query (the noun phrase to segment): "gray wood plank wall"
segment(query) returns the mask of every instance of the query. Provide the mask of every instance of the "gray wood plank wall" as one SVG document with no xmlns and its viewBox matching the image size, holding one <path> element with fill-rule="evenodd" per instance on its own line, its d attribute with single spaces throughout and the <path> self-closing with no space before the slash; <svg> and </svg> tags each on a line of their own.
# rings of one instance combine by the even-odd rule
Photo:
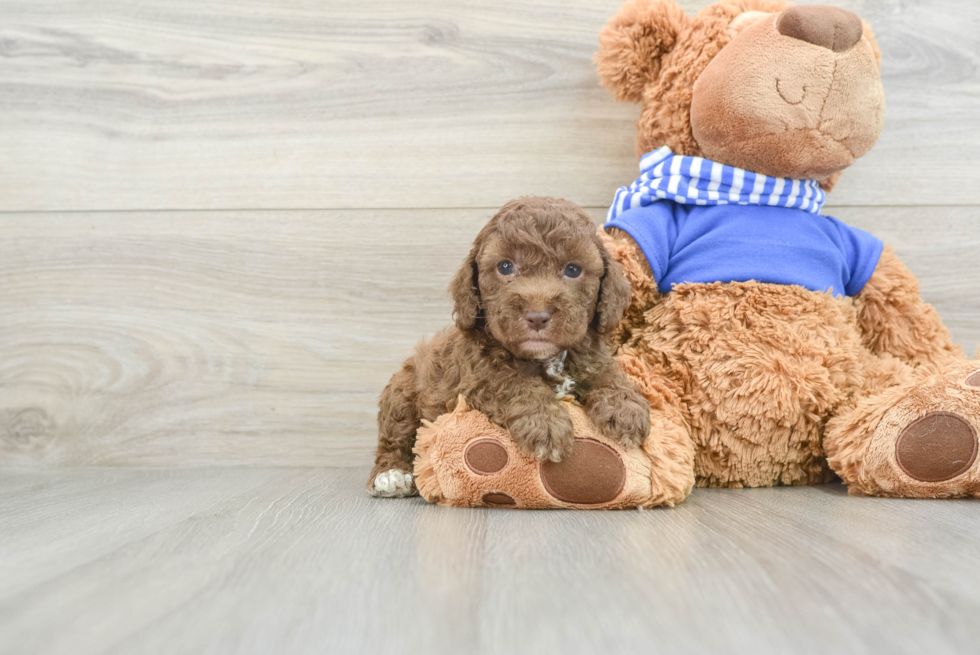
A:
<svg viewBox="0 0 980 655">
<path fill-rule="evenodd" d="M 374 398 L 414 342 L 449 322 L 445 285 L 479 226 L 506 200 L 522 193 L 567 196 L 600 217 L 615 187 L 634 179 L 634 107 L 615 103 L 597 83 L 591 60 L 599 30 L 619 0 L 355 2 L 168 0 L 0 0 L 0 466 L 340 465 L 366 464 L 374 444 Z M 840 0 L 872 23 L 881 45 L 888 107 L 884 134 L 875 150 L 850 170 L 831 197 L 829 212 L 894 244 L 961 343 L 972 352 L 980 341 L 980 272 L 975 262 L 980 236 L 980 5 L 973 0 Z M 684 2 L 690 12 L 707 3 Z"/>
</svg>

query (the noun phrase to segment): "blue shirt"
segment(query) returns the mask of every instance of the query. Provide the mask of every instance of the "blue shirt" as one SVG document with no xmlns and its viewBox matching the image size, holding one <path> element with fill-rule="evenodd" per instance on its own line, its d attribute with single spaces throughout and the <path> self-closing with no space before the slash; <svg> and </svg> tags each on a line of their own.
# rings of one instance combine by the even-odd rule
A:
<svg viewBox="0 0 980 655">
<path fill-rule="evenodd" d="M 663 200 L 648 205 L 625 210 L 605 225 L 620 228 L 632 237 L 642 250 L 651 268 L 661 293 L 668 293 L 675 284 L 749 281 L 802 286 L 811 290 L 853 296 L 860 292 L 875 270 L 883 248 L 883 242 L 865 231 L 848 226 L 835 218 L 792 208 L 754 205 L 692 205 Z"/>
</svg>

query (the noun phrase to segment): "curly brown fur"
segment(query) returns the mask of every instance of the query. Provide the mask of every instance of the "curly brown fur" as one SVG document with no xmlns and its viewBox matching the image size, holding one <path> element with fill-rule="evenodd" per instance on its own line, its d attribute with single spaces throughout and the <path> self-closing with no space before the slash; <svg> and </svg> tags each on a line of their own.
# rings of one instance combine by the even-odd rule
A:
<svg viewBox="0 0 980 655">
<path fill-rule="evenodd" d="M 430 421 L 454 408 L 459 397 L 510 432 L 518 446 L 532 455 L 557 461 L 572 450 L 572 422 L 556 397 L 555 386 L 560 382 L 548 368 L 565 351 L 564 371 L 575 383 L 571 391 L 603 434 L 625 445 L 640 445 L 650 430 L 649 404 L 635 385 L 621 372 L 607 342 L 630 301 L 630 288 L 618 264 L 607 253 L 589 216 L 570 201 L 527 196 L 507 203 L 478 234 L 472 249 L 450 285 L 456 324 L 420 344 L 383 391 L 379 405 L 379 444 L 369 486 L 378 473 L 391 469 L 412 471 L 412 448 L 422 419 Z M 541 312 L 551 315 L 541 326 Z M 569 264 L 580 268 L 580 275 L 569 269 Z"/>
<path fill-rule="evenodd" d="M 607 230 L 600 229 L 600 237 L 612 257 L 622 265 L 623 272 L 632 289 L 631 300 L 613 336 L 613 343 L 627 343 L 630 339 L 630 326 L 642 323 L 642 315 L 658 300 L 660 295 L 651 269 L 637 244 L 624 232 L 613 226 Z"/>
</svg>

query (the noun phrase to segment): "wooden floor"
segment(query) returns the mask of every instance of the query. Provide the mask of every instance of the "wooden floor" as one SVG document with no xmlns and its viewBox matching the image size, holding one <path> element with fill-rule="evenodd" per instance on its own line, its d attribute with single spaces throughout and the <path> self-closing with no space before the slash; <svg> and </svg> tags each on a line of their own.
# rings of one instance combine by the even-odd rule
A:
<svg viewBox="0 0 980 655">
<path fill-rule="evenodd" d="M 973 501 L 908 501 L 848 497 L 840 486 L 746 490 L 698 490 L 685 504 L 670 510 L 609 512 L 458 510 L 429 506 L 419 499 L 374 499 L 363 490 L 364 468 L 172 470 L 94 469 L 0 472 L 0 654 L 180 653 L 295 654 L 309 653 L 548 654 L 651 652 L 664 653 L 970 653 L 980 644 L 980 507 Z"/>
</svg>

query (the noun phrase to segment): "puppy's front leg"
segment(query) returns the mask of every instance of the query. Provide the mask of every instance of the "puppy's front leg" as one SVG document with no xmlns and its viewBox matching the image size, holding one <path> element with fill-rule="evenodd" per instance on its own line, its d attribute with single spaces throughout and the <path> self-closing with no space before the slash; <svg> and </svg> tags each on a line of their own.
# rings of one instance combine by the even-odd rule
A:
<svg viewBox="0 0 980 655">
<path fill-rule="evenodd" d="M 560 406 L 554 391 L 544 381 L 536 379 L 528 379 L 514 382 L 506 388 L 502 389 L 500 395 L 502 422 L 520 448 L 539 459 L 545 459 L 557 462 L 571 453 L 574 443 L 572 422 L 568 412 Z"/>
<path fill-rule="evenodd" d="M 413 472 L 415 436 L 420 424 L 420 418 L 417 410 L 415 362 L 414 356 L 404 362 L 401 370 L 394 374 L 380 396 L 378 417 L 379 435 L 374 467 L 369 477 L 367 488 L 373 495 L 383 497 L 405 497 L 417 493 L 414 483 Z"/>
<path fill-rule="evenodd" d="M 638 446 L 644 442 L 650 432 L 650 405 L 638 388 L 619 368 L 615 362 L 611 362 L 596 378 L 585 399 L 586 412 L 593 424 L 606 436 L 627 447 Z"/>
</svg>

